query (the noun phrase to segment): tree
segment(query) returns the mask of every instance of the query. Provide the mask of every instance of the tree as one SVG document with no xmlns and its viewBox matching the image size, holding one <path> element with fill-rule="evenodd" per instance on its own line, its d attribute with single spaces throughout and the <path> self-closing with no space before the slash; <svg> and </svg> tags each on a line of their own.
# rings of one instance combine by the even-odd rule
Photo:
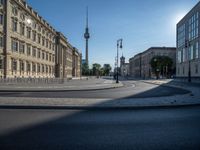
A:
<svg viewBox="0 0 200 150">
<path fill-rule="evenodd" d="M 87 75 L 85 76 L 89 75 L 89 67 L 87 63 L 83 63 L 85 64 L 82 64 L 82 75 Z"/>
<path fill-rule="evenodd" d="M 150 62 L 150 64 L 152 68 L 153 73 L 155 74 L 157 79 L 159 78 L 159 74 L 161 74 L 166 77 L 169 78 L 167 77 L 171 76 L 172 72 L 173 61 L 170 57 L 166 56 L 156 56 L 152 58 Z"/>
<path fill-rule="evenodd" d="M 103 69 L 104 73 L 102 73 L 106 76 L 107 76 L 111 73 L 110 72 L 112 69 L 110 65 L 111 64 L 104 64 Z"/>
<path fill-rule="evenodd" d="M 100 74 L 101 65 L 97 63 L 96 63 L 92 65 L 93 67 L 92 66 L 93 74 L 94 75 L 99 76 Z"/>
</svg>

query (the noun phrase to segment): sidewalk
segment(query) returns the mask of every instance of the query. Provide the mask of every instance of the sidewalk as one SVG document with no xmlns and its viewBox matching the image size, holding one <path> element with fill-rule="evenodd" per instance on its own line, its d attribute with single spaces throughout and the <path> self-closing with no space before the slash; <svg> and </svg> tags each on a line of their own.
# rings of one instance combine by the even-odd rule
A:
<svg viewBox="0 0 200 150">
<path fill-rule="evenodd" d="M 90 79 L 88 80 L 73 80 L 66 82 L 68 83 L 60 84 L 46 84 L 42 85 L 32 84 L 24 84 L 26 85 L 18 84 L 0 85 L 0 92 L 15 92 L 19 91 L 23 92 L 27 91 L 34 92 L 38 92 L 50 91 L 54 92 L 61 91 L 81 91 L 92 90 L 96 90 L 109 89 L 122 87 L 124 85 L 120 82 L 119 84 L 116 84 L 114 80 L 98 79 Z"/>
<path fill-rule="evenodd" d="M 30 98 L 22 97 L 18 98 L 12 97 L 0 97 L 0 108 L 25 108 L 30 109 L 28 108 L 37 109 L 45 109 L 43 108 L 52 109 L 90 109 L 99 108 L 103 109 L 108 108 L 135 108 L 168 107 L 186 106 L 195 105 L 200 105 L 200 87 L 198 86 L 194 86 L 190 85 L 189 87 L 186 83 L 180 83 L 170 80 L 142 80 L 139 82 L 145 82 L 149 84 L 154 84 L 162 86 L 170 86 L 179 88 L 183 88 L 191 91 L 191 93 L 182 95 L 171 96 L 165 97 L 143 98 L 125 99 L 97 99 L 91 98 L 93 99 L 77 98 Z M 108 82 L 110 81 L 106 81 L 106 83 Z"/>
</svg>

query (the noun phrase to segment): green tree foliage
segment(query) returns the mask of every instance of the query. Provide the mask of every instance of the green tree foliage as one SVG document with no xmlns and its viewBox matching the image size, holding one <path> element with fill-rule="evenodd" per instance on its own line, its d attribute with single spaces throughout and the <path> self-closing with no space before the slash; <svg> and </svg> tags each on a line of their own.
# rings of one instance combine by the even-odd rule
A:
<svg viewBox="0 0 200 150">
<path fill-rule="evenodd" d="M 101 65 L 97 63 L 96 63 L 92 65 L 93 75 L 99 76 L 100 74 Z"/>
<path fill-rule="evenodd" d="M 89 72 L 89 67 L 87 63 L 83 63 L 85 64 L 82 64 L 82 75 L 86 75 L 85 76 L 89 75 L 90 71 Z"/>
<path fill-rule="evenodd" d="M 111 64 L 104 64 L 103 69 L 103 74 L 104 76 L 108 76 L 110 73 L 110 72 L 112 69 L 110 65 Z"/>
<path fill-rule="evenodd" d="M 170 57 L 166 56 L 156 56 L 152 58 L 150 62 L 150 64 L 152 68 L 153 73 L 155 74 L 158 79 L 159 77 L 160 72 L 163 75 L 167 77 L 171 76 L 172 72 L 173 61 Z"/>
</svg>

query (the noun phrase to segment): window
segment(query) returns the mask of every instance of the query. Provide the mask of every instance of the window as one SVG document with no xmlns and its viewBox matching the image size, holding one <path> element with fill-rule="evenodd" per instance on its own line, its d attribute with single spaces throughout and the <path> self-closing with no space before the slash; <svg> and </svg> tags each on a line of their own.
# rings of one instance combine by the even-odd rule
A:
<svg viewBox="0 0 200 150">
<path fill-rule="evenodd" d="M 52 47 L 52 43 L 50 41 L 49 48 L 50 50 Z"/>
<path fill-rule="evenodd" d="M 37 64 L 37 72 L 40 73 L 40 64 Z"/>
<path fill-rule="evenodd" d="M 32 22 L 32 26 L 35 30 L 37 28 L 37 24 L 34 22 Z"/>
<path fill-rule="evenodd" d="M 0 48 L 2 48 L 4 44 L 3 41 L 4 43 L 3 37 L 4 36 L 0 35 Z"/>
<path fill-rule="evenodd" d="M 35 72 L 36 72 L 36 64 L 34 62 L 32 65 L 32 71 Z"/>
<path fill-rule="evenodd" d="M 1 57 L 0 60 L 0 69 L 3 69 L 3 61 Z"/>
<path fill-rule="evenodd" d="M 45 54 L 46 53 L 42 52 L 42 57 L 43 61 L 45 58 Z"/>
<path fill-rule="evenodd" d="M 199 17 L 199 13 L 198 12 L 194 14 L 189 20 L 189 39 L 190 41 L 198 37 L 198 29 L 199 19 L 198 21 Z"/>
<path fill-rule="evenodd" d="M 18 42 L 16 40 L 12 40 L 12 51 L 17 52 L 18 52 Z"/>
<path fill-rule="evenodd" d="M 44 65 L 42 65 L 42 73 L 46 72 L 45 71 Z"/>
<path fill-rule="evenodd" d="M 36 31 L 33 31 L 33 41 L 36 41 Z"/>
<path fill-rule="evenodd" d="M 17 61 L 14 59 L 12 59 L 12 71 L 17 71 Z"/>
<path fill-rule="evenodd" d="M 46 66 L 46 73 L 48 73 L 48 66 Z"/>
<path fill-rule="evenodd" d="M 181 63 L 182 62 L 181 57 L 182 54 L 180 49 L 177 54 L 178 63 Z"/>
<path fill-rule="evenodd" d="M 189 59 L 192 60 L 194 59 L 194 46 L 192 44 L 189 48 Z"/>
<path fill-rule="evenodd" d="M 40 50 L 38 48 L 38 56 L 37 54 L 38 58 L 41 58 Z"/>
<path fill-rule="evenodd" d="M 3 5 L 4 4 L 4 0 L 0 0 L 0 4 Z"/>
<path fill-rule="evenodd" d="M 182 50 L 182 62 L 185 62 L 186 60 L 186 49 L 184 47 Z"/>
<path fill-rule="evenodd" d="M 23 71 L 24 71 L 24 62 L 22 61 L 20 61 L 20 72 Z"/>
<path fill-rule="evenodd" d="M 25 44 L 21 42 L 20 41 L 19 48 L 19 52 L 24 54 L 25 52 Z"/>
<path fill-rule="evenodd" d="M 0 25 L 3 25 L 4 19 L 3 14 L 0 14 Z"/>
<path fill-rule="evenodd" d="M 31 28 L 29 27 L 27 27 L 27 38 L 29 38 L 30 40 L 31 36 Z"/>
<path fill-rule="evenodd" d="M 30 72 L 31 70 L 31 65 L 28 61 L 27 63 L 27 72 Z"/>
<path fill-rule="evenodd" d="M 41 27 L 42 26 L 38 25 L 38 31 L 41 32 Z"/>
<path fill-rule="evenodd" d="M 52 61 L 52 57 L 50 53 L 49 56 L 49 61 Z"/>
<path fill-rule="evenodd" d="M 52 60 L 54 63 L 55 60 L 55 56 L 53 55 Z"/>
<path fill-rule="evenodd" d="M 47 38 L 46 40 L 46 47 L 48 48 L 49 43 Z"/>
<path fill-rule="evenodd" d="M 177 38 L 178 44 L 177 42 L 178 46 L 179 47 L 180 47 L 184 45 L 185 43 L 185 24 L 181 25 L 179 28 L 178 26 L 177 33 Z"/>
<path fill-rule="evenodd" d="M 22 23 L 20 23 L 20 34 L 23 35 L 25 34 L 25 25 Z"/>
<path fill-rule="evenodd" d="M 25 16 L 24 13 L 23 14 L 22 12 L 20 16 L 23 21 L 25 20 Z"/>
<path fill-rule="evenodd" d="M 198 64 L 196 64 L 195 67 L 195 73 L 198 74 Z"/>
<path fill-rule="evenodd" d="M 12 12 L 14 15 L 18 15 L 18 8 L 15 6 L 12 7 Z"/>
<path fill-rule="evenodd" d="M 50 66 L 49 69 L 49 73 L 51 74 L 52 73 L 51 70 L 52 70 Z"/>
<path fill-rule="evenodd" d="M 46 59 L 48 62 L 48 53 L 46 53 Z"/>
<path fill-rule="evenodd" d="M 27 45 L 27 55 L 30 56 L 31 54 L 31 46 L 29 45 Z"/>
<path fill-rule="evenodd" d="M 17 23 L 18 25 L 17 19 L 13 18 L 12 19 L 12 30 L 13 32 L 17 32 Z"/>
<path fill-rule="evenodd" d="M 36 57 L 36 49 L 37 48 L 33 47 L 32 52 L 32 56 L 35 57 Z"/>
<path fill-rule="evenodd" d="M 41 41 L 41 36 L 42 35 L 38 34 L 38 42 L 40 45 Z"/>
<path fill-rule="evenodd" d="M 42 40 L 42 44 L 44 47 L 45 43 L 45 38 L 43 36 Z"/>
<path fill-rule="evenodd" d="M 197 40 L 195 47 L 195 57 L 196 59 L 199 58 L 199 44 Z"/>
</svg>

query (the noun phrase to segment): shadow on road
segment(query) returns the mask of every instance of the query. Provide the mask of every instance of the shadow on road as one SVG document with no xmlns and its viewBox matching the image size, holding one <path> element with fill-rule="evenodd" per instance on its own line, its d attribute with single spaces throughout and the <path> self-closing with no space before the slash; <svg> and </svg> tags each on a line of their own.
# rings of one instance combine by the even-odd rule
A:
<svg viewBox="0 0 200 150">
<path fill-rule="evenodd" d="M 52 149 L 60 150 L 75 150 L 84 149 L 90 150 L 107 149 L 111 150 L 122 149 L 154 149 L 160 146 L 164 148 L 172 146 L 177 146 L 174 142 L 177 137 L 184 141 L 184 138 L 176 136 L 176 132 L 181 132 L 182 129 L 174 128 L 170 126 L 168 136 L 162 136 L 163 129 L 156 125 L 162 126 L 162 123 L 152 126 L 148 121 L 144 123 L 141 118 L 144 114 L 150 112 L 140 112 L 140 110 L 129 110 L 132 115 L 123 114 L 124 111 L 117 109 L 115 110 L 117 114 L 114 118 L 109 115 L 110 110 L 105 109 L 103 113 L 108 113 L 108 116 L 104 115 L 104 117 L 101 116 L 102 110 L 92 110 L 96 112 L 94 114 L 90 111 L 86 110 L 78 111 L 70 115 L 65 115 L 61 117 L 53 118 L 45 122 L 36 122 L 23 127 L 4 134 L 0 134 L 0 150 L 54 150 Z M 149 95 L 149 94 L 161 92 L 162 87 L 160 85 L 154 89 L 124 98 L 141 97 L 145 97 Z M 128 116 L 131 121 L 131 117 L 137 120 L 138 118 L 139 122 L 132 120 L 131 124 L 135 127 L 126 132 L 129 125 L 125 122 Z M 109 103 L 119 103 L 123 100 L 121 98 L 119 99 L 110 100 Z M 25 116 L 29 117 L 33 117 L 38 110 L 32 110 L 33 112 Z M 167 145 L 162 145 L 156 142 L 161 140 L 161 136 L 163 141 L 168 141 L 164 143 Z M 179 145 L 176 148 L 185 149 L 184 145 Z M 189 91 L 182 91 L 175 94 L 183 94 Z M 1 126 L 6 126 L 5 122 L 1 121 Z M 111 118 L 114 122 L 114 124 L 110 124 Z M 102 105 L 102 102 L 94 106 Z M 154 116 L 156 122 L 156 114 L 152 115 Z M 119 125 L 118 129 L 113 128 Z M 96 124 L 96 128 L 91 124 Z M 169 114 L 172 118 L 173 113 Z M 151 142 L 154 142 L 155 145 L 152 145 Z M 27 119 L 23 118 L 19 117 L 19 119 Z M 171 135 L 170 140 L 168 137 Z M 166 122 L 166 123 L 170 125 L 170 123 Z M 138 128 L 142 125 L 142 128 Z M 156 132 L 152 132 L 153 129 Z M 146 146 L 150 144 L 150 147 Z M 29 112 L 31 110 L 26 110 Z M 79 124 L 82 122 L 82 125 Z M 103 123 L 99 123 L 102 121 Z"/>
</svg>

